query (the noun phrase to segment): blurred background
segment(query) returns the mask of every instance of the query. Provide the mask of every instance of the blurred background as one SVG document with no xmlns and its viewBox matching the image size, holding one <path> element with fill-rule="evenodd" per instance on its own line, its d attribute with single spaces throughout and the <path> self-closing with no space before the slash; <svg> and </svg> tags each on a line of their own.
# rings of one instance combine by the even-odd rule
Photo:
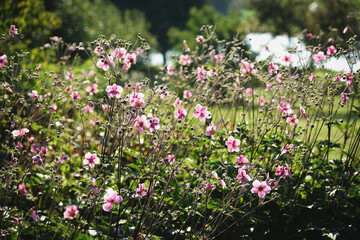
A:
<svg viewBox="0 0 360 240">
<path fill-rule="evenodd" d="M 168 51 L 183 50 L 183 40 L 186 40 L 190 48 L 194 46 L 196 35 L 201 34 L 200 29 L 202 25 L 214 25 L 218 39 L 230 40 L 234 37 L 248 39 L 248 43 L 253 50 L 257 50 L 261 58 L 266 58 L 262 51 L 276 38 L 281 42 L 281 47 L 288 48 L 291 42 L 303 37 L 305 46 L 310 39 L 305 37 L 309 33 L 316 34 L 318 44 L 325 44 L 330 40 L 334 45 L 346 44 L 339 36 L 347 25 L 350 30 L 358 29 L 358 24 L 360 4 L 360 0 L 191 0 L 177 0 L 173 1 L 165 0 L 68 0 L 3 0 L 0 4 L 0 27 L 1 33 L 7 33 L 10 25 L 15 24 L 19 31 L 21 41 L 11 45 L 0 44 L 0 54 L 5 50 L 32 49 L 42 46 L 49 41 L 49 36 L 60 36 L 68 43 L 89 42 L 104 34 L 109 39 L 123 39 L 135 41 L 139 32 L 147 40 L 152 48 L 152 64 L 159 65 L 166 63 Z M 353 36 L 353 32 L 349 31 L 345 35 Z M 274 51 L 281 51 L 274 45 Z"/>
</svg>

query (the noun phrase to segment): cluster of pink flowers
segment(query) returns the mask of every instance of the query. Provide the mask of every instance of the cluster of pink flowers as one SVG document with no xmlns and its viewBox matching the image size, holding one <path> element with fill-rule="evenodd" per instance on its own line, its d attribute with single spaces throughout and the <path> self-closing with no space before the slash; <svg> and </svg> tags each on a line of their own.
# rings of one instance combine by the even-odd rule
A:
<svg viewBox="0 0 360 240">
<path fill-rule="evenodd" d="M 332 45 L 328 47 L 327 50 L 327 55 L 332 56 L 337 53 L 337 49 Z"/>
<path fill-rule="evenodd" d="M 257 71 L 254 67 L 253 63 L 248 62 L 244 60 L 242 60 L 240 64 L 240 70 L 241 76 L 245 77 L 248 73 L 252 73 L 255 74 Z"/>
<path fill-rule="evenodd" d="M 14 130 L 13 129 L 12 134 L 14 137 L 21 136 L 22 136 L 29 132 L 29 129 L 25 128 L 18 130 Z"/>
<path fill-rule="evenodd" d="M 282 154 L 292 153 L 294 149 L 294 145 L 292 144 L 287 144 L 282 148 L 281 153 Z"/>
<path fill-rule="evenodd" d="M 276 169 L 275 174 L 276 176 L 280 176 L 284 179 L 289 176 L 290 178 L 291 176 L 291 171 L 288 165 L 284 165 L 286 166 L 278 166 Z"/>
<path fill-rule="evenodd" d="M 192 61 L 191 62 L 191 57 L 188 55 L 181 55 L 180 58 L 180 62 L 183 66 L 188 65 L 190 65 Z"/>
</svg>

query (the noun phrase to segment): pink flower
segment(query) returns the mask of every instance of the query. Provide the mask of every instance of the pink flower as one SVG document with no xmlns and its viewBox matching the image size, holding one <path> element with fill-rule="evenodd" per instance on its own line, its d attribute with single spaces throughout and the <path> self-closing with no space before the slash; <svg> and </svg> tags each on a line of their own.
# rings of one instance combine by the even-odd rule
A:
<svg viewBox="0 0 360 240">
<path fill-rule="evenodd" d="M 210 184 L 212 183 L 207 183 L 203 188 L 203 190 L 207 191 L 211 191 L 215 189 L 216 187 L 217 186 Z"/>
<path fill-rule="evenodd" d="M 6 63 L 8 63 L 7 58 L 7 56 L 6 55 L 2 55 L 0 58 L 0 68 L 3 68 Z"/>
<path fill-rule="evenodd" d="M 228 151 L 231 152 L 236 151 L 234 152 L 239 152 L 240 149 L 239 148 L 240 140 L 238 139 L 233 138 L 235 137 L 230 136 L 227 141 L 226 144 L 228 147 Z"/>
<path fill-rule="evenodd" d="M 175 163 L 175 156 L 172 154 L 168 154 L 167 159 L 168 159 L 168 163 L 171 165 Z"/>
<path fill-rule="evenodd" d="M 73 92 L 72 92 L 70 96 L 75 103 L 80 97 L 80 96 L 77 91 Z"/>
<path fill-rule="evenodd" d="M 89 165 L 90 168 L 94 168 L 95 166 L 95 164 L 99 164 L 100 162 L 99 158 L 98 158 L 96 154 L 97 153 L 93 154 L 89 152 L 85 154 L 85 159 L 83 160 L 83 164 L 85 165 Z"/>
<path fill-rule="evenodd" d="M 142 86 L 140 82 L 137 82 L 135 85 L 135 91 L 137 92 L 141 92 L 142 90 Z"/>
<path fill-rule="evenodd" d="M 112 53 L 112 55 L 115 59 L 119 61 L 123 59 L 125 59 L 127 52 L 125 48 L 116 48 Z"/>
<path fill-rule="evenodd" d="M 191 60 L 190 56 L 188 55 L 181 55 L 180 58 L 180 63 L 185 66 L 186 65 L 190 65 L 192 61 Z"/>
<path fill-rule="evenodd" d="M 93 84 L 89 86 L 86 88 L 86 91 L 90 94 L 88 95 L 92 95 L 98 93 L 98 91 L 99 91 L 97 87 L 99 86 L 97 84 Z"/>
<path fill-rule="evenodd" d="M 221 54 L 216 54 L 215 56 L 214 54 L 214 59 L 217 61 L 221 61 L 223 59 L 223 55 Z"/>
<path fill-rule="evenodd" d="M 292 144 L 287 144 L 282 148 L 281 153 L 281 154 L 292 153 L 294 149 L 294 145 Z"/>
<path fill-rule="evenodd" d="M 278 105 L 278 109 L 282 112 L 280 113 L 289 115 L 293 114 L 294 111 L 291 109 L 290 104 L 286 102 L 287 103 L 283 103 L 281 102 L 279 106 Z"/>
<path fill-rule="evenodd" d="M 197 35 L 196 40 L 196 42 L 203 42 L 204 41 L 204 37 L 201 35 Z"/>
<path fill-rule="evenodd" d="M 174 112 L 175 118 L 177 118 L 179 120 L 185 120 L 187 112 L 186 112 L 185 108 L 182 108 L 178 107 L 178 109 Z"/>
<path fill-rule="evenodd" d="M 307 120 L 309 120 L 309 119 L 306 114 L 305 110 L 301 105 L 300 107 L 300 111 L 303 117 Z"/>
<path fill-rule="evenodd" d="M 331 56 L 335 54 L 337 51 L 337 49 L 332 45 L 328 47 L 327 50 L 327 55 Z"/>
<path fill-rule="evenodd" d="M 268 83 L 267 82 L 265 91 L 270 91 L 271 87 L 272 87 L 272 83 Z"/>
<path fill-rule="evenodd" d="M 238 171 L 237 179 L 240 181 L 241 181 L 242 184 L 244 184 L 251 180 L 251 177 L 247 174 L 245 169 L 241 168 L 239 168 Z"/>
<path fill-rule="evenodd" d="M 251 88 L 246 88 L 246 92 L 248 96 L 252 95 L 253 93 L 253 89 Z"/>
<path fill-rule="evenodd" d="M 291 55 L 285 55 L 282 60 L 282 61 L 287 62 L 289 62 L 290 64 L 291 60 Z"/>
<path fill-rule="evenodd" d="M 352 80 L 354 77 L 354 75 L 349 72 L 346 76 L 340 79 L 340 81 L 344 82 L 344 81 L 346 82 L 349 89 L 349 91 L 351 91 L 352 81 Z"/>
<path fill-rule="evenodd" d="M 113 208 L 113 204 L 115 203 L 119 203 L 123 201 L 123 199 L 119 194 L 118 196 L 117 192 L 110 188 L 111 189 L 107 189 L 107 193 L 105 194 L 104 199 L 106 202 L 107 203 L 103 204 L 103 210 L 108 212 L 109 211 Z"/>
<path fill-rule="evenodd" d="M 291 172 L 288 166 L 278 166 L 276 169 L 275 174 L 277 176 L 281 176 L 284 180 L 287 176 L 291 176 L 291 175 L 290 171 Z"/>
<path fill-rule="evenodd" d="M 98 46 L 94 49 L 94 53 L 98 56 L 100 56 L 103 52 L 104 51 L 102 47 Z"/>
<path fill-rule="evenodd" d="M 343 30 L 343 34 L 346 34 L 349 28 L 349 26 L 346 26 Z"/>
<path fill-rule="evenodd" d="M 334 82 L 336 82 L 340 81 L 340 76 L 338 73 L 333 79 Z"/>
<path fill-rule="evenodd" d="M 147 192 L 146 189 L 145 184 L 139 184 L 136 190 L 136 193 L 131 196 L 134 198 L 141 198 L 145 196 L 146 196 Z"/>
<path fill-rule="evenodd" d="M 314 74 L 312 72 L 309 78 L 309 79 L 311 82 L 315 80 L 316 80 L 316 78 Z"/>
<path fill-rule="evenodd" d="M 61 152 L 63 153 L 58 157 L 57 157 L 60 162 L 63 163 L 65 163 L 68 159 L 69 161 L 69 158 L 66 154 L 65 152 Z"/>
<path fill-rule="evenodd" d="M 261 182 L 258 180 L 256 180 L 252 183 L 253 187 L 251 190 L 252 193 L 257 193 L 260 198 L 264 198 L 266 194 L 270 193 L 271 189 L 267 184 L 265 181 Z"/>
<path fill-rule="evenodd" d="M 153 118 L 152 116 L 149 120 L 149 128 L 150 132 L 152 132 L 158 129 L 160 129 L 159 119 L 157 118 Z"/>
<path fill-rule="evenodd" d="M 175 107 L 179 107 L 181 105 L 182 101 L 181 102 L 180 98 L 176 98 L 176 99 L 173 105 Z"/>
<path fill-rule="evenodd" d="M 106 89 L 106 90 L 108 93 L 108 97 L 111 98 L 115 97 L 116 98 L 120 98 L 120 94 L 122 93 L 123 89 L 121 86 L 114 84 L 112 86 L 108 86 Z"/>
<path fill-rule="evenodd" d="M 280 74 L 279 72 L 276 76 L 276 80 L 278 83 L 282 83 L 283 79 L 281 72 Z"/>
<path fill-rule="evenodd" d="M 103 104 L 102 107 L 104 111 L 108 111 L 109 109 L 108 105 L 107 104 Z"/>
<path fill-rule="evenodd" d="M 19 194 L 22 195 L 27 195 L 28 193 L 28 191 L 27 191 L 24 183 L 20 183 L 18 187 L 19 187 Z"/>
<path fill-rule="evenodd" d="M 184 90 L 183 95 L 183 99 L 185 99 L 189 98 L 189 100 L 192 96 L 192 93 L 188 90 Z"/>
<path fill-rule="evenodd" d="M 131 103 L 132 107 L 137 108 L 144 108 L 145 106 L 145 100 L 141 98 L 135 98 L 133 102 Z"/>
<path fill-rule="evenodd" d="M 343 101 L 344 107 L 347 103 L 348 101 L 349 103 L 349 96 L 348 98 L 347 93 L 342 92 L 341 95 L 341 100 Z"/>
<path fill-rule="evenodd" d="M 36 212 L 33 210 L 30 211 L 30 216 L 31 216 L 33 220 L 37 221 L 38 220 Z"/>
<path fill-rule="evenodd" d="M 136 55 L 135 53 L 129 54 L 130 53 L 126 54 L 126 56 L 125 63 L 129 65 L 130 66 L 132 64 L 136 64 Z"/>
<path fill-rule="evenodd" d="M 171 66 L 167 66 L 167 74 L 169 75 L 173 75 L 174 73 L 174 68 Z"/>
<path fill-rule="evenodd" d="M 190 49 L 187 44 L 186 40 L 183 40 L 184 48 L 185 52 L 189 52 L 190 50 Z"/>
<path fill-rule="evenodd" d="M 202 67 L 198 67 L 197 70 L 197 78 L 196 76 L 197 81 L 201 81 L 203 83 L 206 76 L 206 72 L 204 68 L 204 66 L 200 66 Z"/>
<path fill-rule="evenodd" d="M 207 112 L 207 107 L 203 107 L 199 104 L 197 104 L 195 108 L 195 110 L 193 114 L 193 115 L 195 118 L 199 118 L 201 122 L 205 121 L 208 116 L 209 116 L 210 112 L 208 110 Z"/>
<path fill-rule="evenodd" d="M 88 113 L 92 113 L 94 110 L 93 111 L 94 108 L 88 105 L 84 107 L 84 112 L 90 114 Z"/>
<path fill-rule="evenodd" d="M 99 67 L 103 69 L 105 71 L 106 71 L 111 67 L 115 65 L 114 61 L 113 63 L 113 58 L 112 56 L 109 56 L 105 57 L 103 59 L 99 59 L 97 63 L 97 67 Z"/>
<path fill-rule="evenodd" d="M 67 72 L 66 77 L 65 75 L 66 80 L 70 80 L 69 81 L 73 80 L 74 75 L 73 74 L 72 72 Z"/>
<path fill-rule="evenodd" d="M 279 66 L 275 64 L 272 62 L 270 62 L 269 65 L 268 72 L 271 73 L 274 71 L 276 73 L 278 70 Z"/>
<path fill-rule="evenodd" d="M 259 104 L 260 106 L 264 106 L 264 105 L 266 101 L 267 100 L 263 97 L 259 97 Z"/>
<path fill-rule="evenodd" d="M 22 136 L 29 132 L 29 129 L 25 128 L 18 130 L 16 130 L 12 131 L 12 135 L 15 137 L 20 136 Z"/>
<path fill-rule="evenodd" d="M 314 61 L 315 59 L 316 63 L 318 63 L 322 60 L 326 59 L 326 55 L 325 57 L 324 52 L 320 51 L 319 53 L 313 55 L 312 59 L 313 58 Z"/>
<path fill-rule="evenodd" d="M 76 205 L 71 205 L 73 206 L 67 206 L 65 211 L 63 215 L 64 215 L 64 218 L 73 219 L 77 217 L 79 213 L 79 212 Z"/>
<path fill-rule="evenodd" d="M 293 126 L 299 123 L 299 120 L 298 120 L 296 115 L 291 116 L 293 117 L 288 117 L 286 122 L 290 124 L 292 126 Z"/>
<path fill-rule="evenodd" d="M 242 156 L 236 158 L 235 168 L 246 168 L 246 163 L 248 163 L 248 159 L 243 155 L 240 155 Z"/>
<path fill-rule="evenodd" d="M 313 37 L 313 34 L 311 33 L 309 33 L 306 35 L 309 39 L 310 41 Z"/>
<path fill-rule="evenodd" d="M 94 76 L 95 75 L 95 71 L 91 70 L 90 69 L 89 74 L 90 76 Z"/>
<path fill-rule="evenodd" d="M 142 133 L 144 132 L 144 128 L 149 128 L 150 126 L 150 122 L 148 121 L 146 116 L 144 115 L 140 116 L 142 117 L 137 117 L 136 120 L 136 127 L 139 132 Z"/>
<path fill-rule="evenodd" d="M 216 133 L 217 128 L 216 127 L 213 123 L 210 123 L 206 130 L 205 135 L 207 136 L 211 136 L 211 138 L 213 138 L 215 133 Z"/>
<path fill-rule="evenodd" d="M 40 94 L 39 96 L 36 90 L 32 90 L 32 92 L 28 94 L 29 97 L 34 99 L 35 98 L 39 98 L 37 99 L 41 98 Z"/>
<path fill-rule="evenodd" d="M 18 29 L 14 26 L 16 25 L 11 25 L 9 31 L 9 35 L 12 37 L 14 37 L 14 35 L 18 35 Z"/>
<path fill-rule="evenodd" d="M 143 99 L 144 95 L 143 93 L 137 93 L 135 92 L 129 95 L 129 100 L 132 106 L 135 107 L 135 106 L 134 102 L 138 99 Z"/>
</svg>

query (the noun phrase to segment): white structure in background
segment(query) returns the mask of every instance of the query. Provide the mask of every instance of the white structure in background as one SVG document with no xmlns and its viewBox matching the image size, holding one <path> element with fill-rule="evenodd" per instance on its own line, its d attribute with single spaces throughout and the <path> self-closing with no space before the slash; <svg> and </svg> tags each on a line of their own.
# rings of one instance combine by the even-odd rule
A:
<svg viewBox="0 0 360 240">
<path fill-rule="evenodd" d="M 258 54 L 256 60 L 259 61 L 267 59 L 268 57 L 272 57 L 274 62 L 284 64 L 281 60 L 284 55 L 289 55 L 288 48 L 297 48 L 297 52 L 291 54 L 292 64 L 296 66 L 304 66 L 308 63 L 311 56 L 310 52 L 306 50 L 306 47 L 304 43 L 300 41 L 298 37 L 290 37 L 290 38 L 285 35 L 279 35 L 274 37 L 269 33 L 248 33 L 245 39 L 247 43 L 252 51 Z M 336 57 L 331 57 L 325 61 L 323 65 L 325 68 L 330 70 L 346 72 L 350 70 L 345 57 L 335 58 Z M 162 53 L 151 53 L 149 56 L 150 64 L 154 66 L 160 66 L 164 65 Z M 182 53 L 175 51 L 169 51 L 166 55 L 166 59 L 167 65 L 172 65 L 171 56 L 174 55 L 179 55 Z M 360 68 L 360 62 L 354 66 L 354 71 Z M 268 51 L 266 48 L 267 45 Z"/>
<path fill-rule="evenodd" d="M 272 56 L 274 62 L 285 64 L 281 60 L 284 55 L 289 55 L 288 48 L 295 48 L 299 51 L 291 54 L 292 64 L 296 66 L 305 66 L 308 62 L 311 55 L 309 51 L 307 51 L 304 43 L 300 41 L 299 37 L 290 37 L 290 38 L 285 35 L 281 35 L 273 37 L 270 33 L 249 33 L 246 37 L 246 41 L 250 48 L 253 52 L 258 53 L 256 60 L 260 61 L 266 59 L 270 56 Z M 324 62 L 323 66 L 327 69 L 337 71 L 341 71 L 346 72 L 350 70 L 345 57 L 335 58 L 336 57 L 331 57 Z M 354 71 L 360 68 L 360 62 L 354 67 Z M 266 48 L 267 45 L 268 51 Z"/>
</svg>

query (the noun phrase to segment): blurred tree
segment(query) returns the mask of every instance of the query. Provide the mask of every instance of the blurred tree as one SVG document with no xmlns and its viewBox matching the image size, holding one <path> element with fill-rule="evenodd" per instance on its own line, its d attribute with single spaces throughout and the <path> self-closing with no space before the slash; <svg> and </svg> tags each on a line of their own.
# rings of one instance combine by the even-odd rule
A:
<svg viewBox="0 0 360 240">
<path fill-rule="evenodd" d="M 199 7 L 208 2 L 208 0 L 195 0 L 191 1 L 187 0 L 178 0 L 174 1 L 164 0 L 154 0 L 150 1 L 146 0 L 139 0 L 135 1 L 131 0 L 122 0 L 120 1 L 114 0 L 111 1 L 120 9 L 138 9 L 144 12 L 147 18 L 151 24 L 151 31 L 157 38 L 159 44 L 158 49 L 163 55 L 165 61 L 165 53 L 172 47 L 169 43 L 167 33 L 170 27 L 175 27 L 179 29 L 184 29 L 184 28 L 189 16 L 189 12 L 190 8 L 194 6 Z"/>
<path fill-rule="evenodd" d="M 290 36 L 301 33 L 304 28 L 308 32 L 317 33 L 322 32 L 324 41 L 327 41 L 330 37 L 334 38 L 338 35 L 337 30 L 341 30 L 348 25 L 355 26 L 356 22 L 355 18 L 346 18 L 351 12 L 360 10 L 360 5 L 358 0 L 247 0 L 252 8 L 254 8 L 257 12 L 259 20 L 261 23 L 259 30 L 265 31 L 269 31 L 277 35 L 282 34 L 286 34 Z"/>
<path fill-rule="evenodd" d="M 156 45 L 156 39 L 150 32 L 151 25 L 146 19 L 144 13 L 137 10 L 120 10 L 111 2 L 107 0 L 46 0 L 46 7 L 57 14 L 61 18 L 63 22 L 62 28 L 53 31 L 53 34 L 60 36 L 67 42 L 91 41 L 97 38 L 101 35 L 105 35 L 107 38 L 114 39 L 119 38 L 134 41 L 137 39 L 137 34 L 141 33 L 144 38 L 149 42 L 151 46 Z"/>
<path fill-rule="evenodd" d="M 185 30 L 181 30 L 175 27 L 171 27 L 168 32 L 169 42 L 175 48 L 179 50 L 183 49 L 183 40 L 186 40 L 189 46 L 191 47 L 195 45 L 195 40 L 196 34 L 200 34 L 200 28 L 204 25 L 212 25 L 216 28 L 215 32 L 218 39 L 223 40 L 231 40 L 235 37 L 244 37 L 246 33 L 250 32 L 252 29 L 256 29 L 258 24 L 256 19 L 252 13 L 251 15 L 251 11 L 245 11 L 241 9 L 232 11 L 226 16 L 217 11 L 213 6 L 209 5 L 205 5 L 200 8 L 195 7 L 191 8 Z"/>
<path fill-rule="evenodd" d="M 39 46 L 45 42 L 53 29 L 58 29 L 61 25 L 61 20 L 55 13 L 45 10 L 44 0 L 4 0 L 0 2 L 0 33 L 8 33 L 10 26 L 14 24 L 18 29 L 21 38 L 25 39 L 25 44 L 24 43 L 17 42 L 17 44 L 6 45 L 3 42 L 0 48 L 9 47 L 19 49 L 19 48 Z"/>
</svg>

